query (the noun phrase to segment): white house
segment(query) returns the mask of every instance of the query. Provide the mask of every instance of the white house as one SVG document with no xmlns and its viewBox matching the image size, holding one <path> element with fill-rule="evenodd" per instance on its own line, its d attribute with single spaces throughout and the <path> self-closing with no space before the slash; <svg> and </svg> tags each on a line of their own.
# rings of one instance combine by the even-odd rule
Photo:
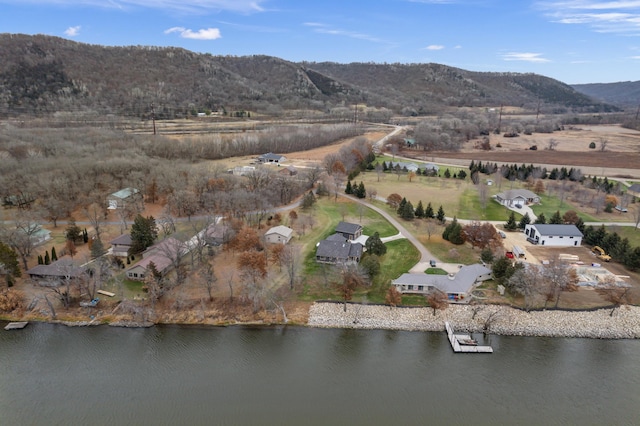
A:
<svg viewBox="0 0 640 426">
<path fill-rule="evenodd" d="M 529 224 L 525 226 L 525 233 L 529 242 L 536 244 L 550 246 L 562 246 L 566 247 L 575 246 L 580 246 L 583 238 L 583 234 L 575 225 L 555 224 Z"/>
<path fill-rule="evenodd" d="M 399 170 L 403 170 L 405 169 L 409 172 L 415 172 L 419 170 L 419 166 L 415 163 L 411 162 L 395 162 L 391 161 L 390 160 L 388 168 L 392 170 L 398 168 Z"/>
<path fill-rule="evenodd" d="M 477 283 L 490 279 L 492 274 L 490 269 L 480 264 L 462 266 L 456 274 L 442 275 L 431 275 L 423 273 L 405 273 L 391 283 L 393 284 L 400 293 L 426 294 L 435 289 L 439 290 L 446 294 L 450 302 L 467 302 L 471 292 Z"/>
<path fill-rule="evenodd" d="M 265 234 L 265 239 L 267 243 L 276 244 L 276 243 L 283 244 L 287 244 L 292 237 L 293 233 L 292 229 L 282 225 L 281 225 L 270 228 Z"/>
<path fill-rule="evenodd" d="M 521 205 L 536 204 L 540 202 L 540 197 L 533 192 L 525 189 L 514 189 L 498 193 L 494 196 L 496 201 L 505 206 L 510 207 L 516 205 Z"/>
</svg>

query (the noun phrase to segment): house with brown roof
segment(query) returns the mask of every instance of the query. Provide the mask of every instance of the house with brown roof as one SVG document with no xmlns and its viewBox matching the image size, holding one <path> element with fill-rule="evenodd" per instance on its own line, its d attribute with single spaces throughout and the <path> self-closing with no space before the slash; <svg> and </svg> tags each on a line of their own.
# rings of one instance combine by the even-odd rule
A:
<svg viewBox="0 0 640 426">
<path fill-rule="evenodd" d="M 40 264 L 33 267 L 26 271 L 31 279 L 40 280 L 48 280 L 52 281 L 66 279 L 75 279 L 80 277 L 85 272 L 85 268 L 75 265 L 71 259 L 65 258 L 56 261 L 48 265 Z"/>
<path fill-rule="evenodd" d="M 129 279 L 142 281 L 149 272 L 151 262 L 159 274 L 164 275 L 170 271 L 173 267 L 184 255 L 188 253 L 188 248 L 184 243 L 174 238 L 170 237 L 150 247 L 142 253 L 142 259 L 134 265 L 127 269 L 126 275 Z"/>
<path fill-rule="evenodd" d="M 125 257 L 129 255 L 129 250 L 132 245 L 131 234 L 123 234 L 110 241 L 111 246 L 111 254 L 115 256 L 121 257 Z"/>
</svg>

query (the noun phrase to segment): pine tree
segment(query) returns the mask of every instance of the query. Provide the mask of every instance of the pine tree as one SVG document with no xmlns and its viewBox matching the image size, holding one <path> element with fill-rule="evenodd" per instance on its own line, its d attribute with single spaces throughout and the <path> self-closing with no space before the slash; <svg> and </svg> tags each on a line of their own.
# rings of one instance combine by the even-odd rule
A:
<svg viewBox="0 0 640 426">
<path fill-rule="evenodd" d="M 86 229 L 86 227 L 83 231 L 83 241 L 85 244 L 88 243 L 89 238 L 88 237 L 88 233 Z"/>
<path fill-rule="evenodd" d="M 38 255 L 37 260 L 38 264 L 40 265 L 44 264 L 44 261 L 42 255 Z"/>
<path fill-rule="evenodd" d="M 450 178 L 451 177 L 451 173 L 449 169 L 447 168 L 444 173 L 444 177 L 446 178 Z"/>
<path fill-rule="evenodd" d="M 46 251 L 45 254 L 44 259 L 44 263 L 45 265 L 49 265 L 51 263 L 50 258 L 48 251 Z"/>
<path fill-rule="evenodd" d="M 388 167 L 386 162 L 384 160 L 382 163 L 383 172 L 387 172 L 388 171 Z"/>
<path fill-rule="evenodd" d="M 138 253 L 143 251 L 152 245 L 157 237 L 157 230 L 155 220 L 152 216 L 145 218 L 141 215 L 137 215 L 131 228 L 131 238 L 132 242 L 131 249 L 131 253 Z"/>
<path fill-rule="evenodd" d="M 534 222 L 536 224 L 546 224 L 546 218 L 544 214 L 545 213 L 540 213 L 540 216 L 539 214 Z"/>
<path fill-rule="evenodd" d="M 579 217 L 575 224 L 575 225 L 580 231 L 584 233 L 585 228 L 585 224 L 582 218 Z"/>
<path fill-rule="evenodd" d="M 103 243 L 102 243 L 101 239 L 97 238 L 92 242 L 91 250 L 90 250 L 92 258 L 96 258 L 102 256 L 105 252 Z"/>
<path fill-rule="evenodd" d="M 517 224 L 515 218 L 515 214 L 512 210 L 511 212 L 507 222 L 504 224 L 505 229 L 512 231 L 516 229 L 518 225 Z"/>
<path fill-rule="evenodd" d="M 552 216 L 549 221 L 549 224 L 562 224 L 563 222 L 562 216 L 561 216 L 559 211 L 556 211 Z"/>
<path fill-rule="evenodd" d="M 444 223 L 446 220 L 445 213 L 443 208 L 442 205 L 440 205 L 436 217 L 441 223 Z"/>
<path fill-rule="evenodd" d="M 406 206 L 407 201 L 405 197 L 403 197 L 403 198 L 399 204 L 397 211 L 398 216 L 402 216 L 402 214 L 404 210 L 405 204 Z"/>
<path fill-rule="evenodd" d="M 401 217 L 406 220 L 412 220 L 415 218 L 415 214 L 414 209 L 411 202 L 407 200 L 407 202 L 404 206 L 401 213 Z"/>
<path fill-rule="evenodd" d="M 353 192 L 352 185 L 350 180 L 348 180 L 348 181 L 345 188 L 345 193 L 348 194 L 352 194 Z"/>
<path fill-rule="evenodd" d="M 425 217 L 425 213 L 423 205 L 421 199 L 415 209 L 415 217 L 420 219 Z"/>
<path fill-rule="evenodd" d="M 376 255 L 377 256 L 381 256 L 385 254 L 387 250 L 386 246 L 384 244 L 381 240 L 378 232 L 375 232 L 374 235 L 368 238 L 365 244 L 366 249 L 368 254 Z"/>
<path fill-rule="evenodd" d="M 531 221 L 530 217 L 527 211 L 524 215 L 519 222 L 518 227 L 520 229 L 524 229 Z"/>
<path fill-rule="evenodd" d="M 58 258 L 56 252 L 55 247 L 52 247 L 51 254 L 51 261 L 54 262 L 58 260 Z"/>
<path fill-rule="evenodd" d="M 362 199 L 366 198 L 366 189 L 362 181 L 361 181 L 357 188 L 357 191 L 355 195 L 358 196 L 356 197 Z"/>
<path fill-rule="evenodd" d="M 429 202 L 425 210 L 424 218 L 431 219 L 435 217 L 434 211 L 432 206 L 431 202 Z"/>
</svg>

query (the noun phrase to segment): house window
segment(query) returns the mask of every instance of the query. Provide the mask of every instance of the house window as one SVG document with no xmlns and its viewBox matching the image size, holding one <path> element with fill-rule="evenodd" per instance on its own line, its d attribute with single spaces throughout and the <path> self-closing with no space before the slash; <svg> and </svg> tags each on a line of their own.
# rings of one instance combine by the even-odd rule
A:
<svg viewBox="0 0 640 426">
<path fill-rule="evenodd" d="M 139 276 L 137 275 L 139 274 L 135 273 L 132 275 L 137 278 Z"/>
<path fill-rule="evenodd" d="M 413 290 L 414 288 L 414 286 L 413 285 L 409 285 L 408 288 L 409 290 Z"/>
<path fill-rule="evenodd" d="M 419 287 L 418 285 L 418 290 L 421 291 L 423 291 L 424 287 L 425 286 L 420 285 Z"/>
</svg>

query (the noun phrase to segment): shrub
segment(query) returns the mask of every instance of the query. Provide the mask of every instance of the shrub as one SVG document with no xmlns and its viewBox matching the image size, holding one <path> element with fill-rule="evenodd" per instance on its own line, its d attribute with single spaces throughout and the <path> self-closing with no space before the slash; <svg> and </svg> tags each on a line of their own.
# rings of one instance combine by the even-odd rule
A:
<svg viewBox="0 0 640 426">
<path fill-rule="evenodd" d="M 591 142 L 589 145 L 590 150 L 591 149 L 595 149 L 596 148 L 596 144 L 595 142 Z"/>
</svg>

